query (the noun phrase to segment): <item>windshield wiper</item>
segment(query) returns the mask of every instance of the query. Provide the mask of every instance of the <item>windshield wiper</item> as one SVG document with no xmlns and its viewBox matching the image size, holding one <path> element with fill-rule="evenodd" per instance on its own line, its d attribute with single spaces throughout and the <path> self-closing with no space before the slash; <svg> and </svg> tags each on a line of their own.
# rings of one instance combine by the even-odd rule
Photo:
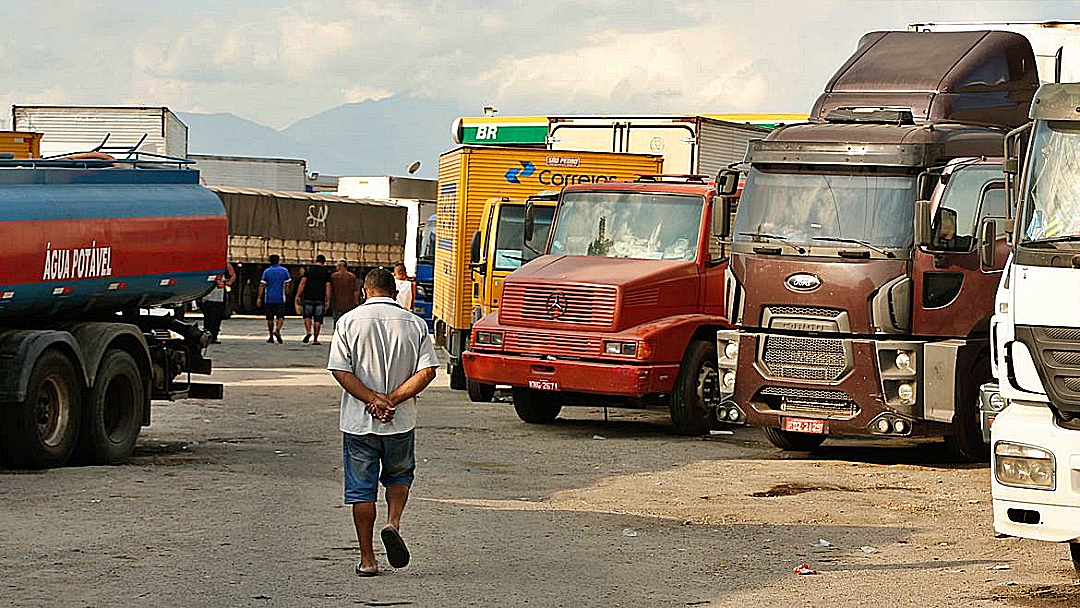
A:
<svg viewBox="0 0 1080 608">
<path fill-rule="evenodd" d="M 805 249 L 787 242 L 788 241 L 787 237 L 765 233 L 755 232 L 739 232 L 738 236 L 747 236 L 755 238 L 762 238 L 772 240 L 779 241 L 791 247 L 800 254 L 803 254 L 807 251 Z"/>
<path fill-rule="evenodd" d="M 889 258 L 895 258 L 895 254 L 889 251 L 887 251 L 868 242 L 852 238 L 836 237 L 811 237 L 812 240 L 827 242 L 848 243 L 862 246 L 882 254 Z"/>
<path fill-rule="evenodd" d="M 1080 241 L 1080 235 L 1062 235 L 1064 236 L 1051 237 L 1047 238 L 1030 240 L 1023 243 L 1023 245 L 1038 245 Z"/>
</svg>

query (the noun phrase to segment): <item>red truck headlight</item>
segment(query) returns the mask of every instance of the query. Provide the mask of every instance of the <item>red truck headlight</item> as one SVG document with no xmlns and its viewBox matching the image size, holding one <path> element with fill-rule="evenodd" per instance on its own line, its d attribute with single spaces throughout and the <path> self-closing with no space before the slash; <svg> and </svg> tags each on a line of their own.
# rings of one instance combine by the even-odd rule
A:
<svg viewBox="0 0 1080 608">
<path fill-rule="evenodd" d="M 476 331 L 474 337 L 474 344 L 478 346 L 497 348 L 501 348 L 503 344 L 503 333 L 495 331 Z"/>
</svg>

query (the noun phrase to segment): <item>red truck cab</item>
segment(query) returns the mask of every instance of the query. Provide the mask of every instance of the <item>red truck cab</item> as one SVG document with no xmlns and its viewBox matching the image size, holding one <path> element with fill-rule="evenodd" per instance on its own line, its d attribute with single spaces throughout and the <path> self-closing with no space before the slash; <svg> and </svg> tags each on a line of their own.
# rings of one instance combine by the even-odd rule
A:
<svg viewBox="0 0 1080 608">
<path fill-rule="evenodd" d="M 724 307 L 725 272 L 727 268 L 725 236 L 730 222 L 731 198 L 718 195 L 717 185 L 698 176 L 645 176 L 637 181 L 568 186 L 562 191 L 545 254 L 510 274 L 505 282 L 500 310 L 479 320 L 473 329 L 470 347 L 462 356 L 468 377 L 479 382 L 511 386 L 515 410 L 522 420 L 533 423 L 553 422 L 565 405 L 667 405 L 678 433 L 699 435 L 709 430 L 711 412 L 719 400 L 715 337 L 717 330 L 730 328 Z"/>
</svg>

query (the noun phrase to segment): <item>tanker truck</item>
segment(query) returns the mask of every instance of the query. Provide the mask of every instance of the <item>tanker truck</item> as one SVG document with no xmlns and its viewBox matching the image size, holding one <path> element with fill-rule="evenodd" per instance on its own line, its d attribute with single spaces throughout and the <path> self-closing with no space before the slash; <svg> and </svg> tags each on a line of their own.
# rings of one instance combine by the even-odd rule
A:
<svg viewBox="0 0 1080 608">
<path fill-rule="evenodd" d="M 213 193 L 199 185 L 198 171 L 186 169 L 183 160 L 164 164 L 167 159 L 115 161 L 102 153 L 74 158 L 0 161 L 0 241 L 4 242 L 4 263 L 0 268 L 0 465 L 19 468 L 60 467 L 72 460 L 86 464 L 117 464 L 130 457 L 142 426 L 150 424 L 150 400 L 221 399 L 222 385 L 191 382 L 191 374 L 210 374 L 211 362 L 202 355 L 210 336 L 197 327 L 149 310 L 190 301 L 207 293 L 224 270 L 228 227 L 222 203 Z"/>
</svg>

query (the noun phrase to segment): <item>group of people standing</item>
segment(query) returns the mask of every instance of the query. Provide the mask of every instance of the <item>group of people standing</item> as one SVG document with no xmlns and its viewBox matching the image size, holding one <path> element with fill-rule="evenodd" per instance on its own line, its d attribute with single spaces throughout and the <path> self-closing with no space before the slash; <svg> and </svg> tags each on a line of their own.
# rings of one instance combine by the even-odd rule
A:
<svg viewBox="0 0 1080 608">
<path fill-rule="evenodd" d="M 319 254 L 312 265 L 305 268 L 297 286 L 293 302 L 295 310 L 301 313 L 305 328 L 304 344 L 320 345 L 320 335 L 327 313 L 332 314 L 336 325 L 340 317 L 365 301 L 365 295 L 361 283 L 355 274 L 349 271 L 346 259 L 339 260 L 332 273 L 324 255 Z M 281 334 L 287 311 L 287 291 L 293 279 L 289 271 L 280 264 L 280 257 L 274 254 L 269 256 L 269 265 L 262 274 L 257 293 L 256 307 L 262 309 L 266 319 L 268 335 L 267 343 L 284 343 Z M 218 277 L 215 287 L 202 301 L 205 329 L 212 335 L 212 343 L 219 344 L 219 332 L 224 315 L 227 293 L 236 280 L 236 271 L 229 263 L 225 274 Z M 411 311 L 415 297 L 415 285 L 408 278 L 405 266 L 397 263 L 393 273 L 397 289 L 396 302 L 407 311 Z"/>
</svg>

